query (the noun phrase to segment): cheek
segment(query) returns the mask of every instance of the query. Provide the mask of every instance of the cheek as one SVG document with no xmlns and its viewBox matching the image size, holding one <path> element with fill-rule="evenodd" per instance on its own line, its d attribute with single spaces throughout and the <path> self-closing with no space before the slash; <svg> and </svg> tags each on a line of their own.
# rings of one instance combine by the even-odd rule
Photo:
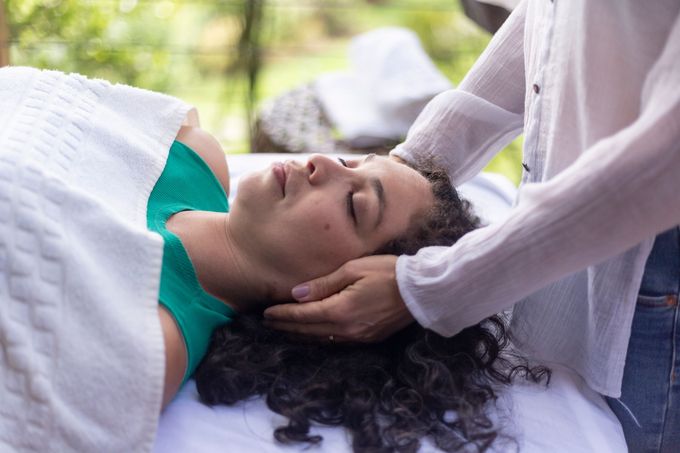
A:
<svg viewBox="0 0 680 453">
<path fill-rule="evenodd" d="M 348 238 L 348 234 L 346 230 L 343 226 L 338 224 L 337 220 L 330 216 L 322 214 L 309 216 L 306 218 L 304 224 L 300 229 L 306 239 L 318 246 L 319 245 L 345 242 Z"/>
<path fill-rule="evenodd" d="M 338 223 L 338 220 L 330 216 L 326 216 L 320 214 L 308 220 L 299 230 L 301 234 L 298 235 L 299 240 L 303 243 L 306 250 L 306 260 L 316 266 L 329 266 L 335 268 L 352 258 L 356 257 L 360 254 L 358 245 L 356 239 L 351 231 L 344 225 Z"/>
<path fill-rule="evenodd" d="M 310 240 L 321 240 L 325 241 L 339 234 L 343 234 L 345 227 L 339 214 L 338 209 L 333 209 L 323 200 L 308 200 L 307 202 L 299 205 L 289 211 L 289 222 L 296 225 L 295 228 Z"/>
</svg>

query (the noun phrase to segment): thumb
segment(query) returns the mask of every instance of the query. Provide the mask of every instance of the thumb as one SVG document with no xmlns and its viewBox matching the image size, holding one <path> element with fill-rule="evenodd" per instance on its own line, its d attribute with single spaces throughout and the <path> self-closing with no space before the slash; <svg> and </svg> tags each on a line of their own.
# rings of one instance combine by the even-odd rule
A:
<svg viewBox="0 0 680 453">
<path fill-rule="evenodd" d="M 357 281 L 361 277 L 353 273 L 348 270 L 348 263 L 346 263 L 335 271 L 324 276 L 305 282 L 294 287 L 291 292 L 293 298 L 300 302 L 304 302 L 321 300 L 329 297 Z"/>
</svg>

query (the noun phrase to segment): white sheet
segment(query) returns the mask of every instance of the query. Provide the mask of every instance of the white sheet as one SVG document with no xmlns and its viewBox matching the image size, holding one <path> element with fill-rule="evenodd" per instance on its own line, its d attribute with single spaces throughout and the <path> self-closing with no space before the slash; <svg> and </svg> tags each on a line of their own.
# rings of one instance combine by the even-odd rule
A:
<svg viewBox="0 0 680 453">
<path fill-rule="evenodd" d="M 504 432 L 517 440 L 521 453 L 576 453 L 580 452 L 619 453 L 627 451 L 621 426 L 603 399 L 595 392 L 588 388 L 581 378 L 566 368 L 552 365 L 553 375 L 550 387 L 522 383 L 509 387 L 497 404 Z M 185 387 L 161 416 L 154 453 L 222 452 L 227 451 L 240 452 L 255 451 L 262 453 L 304 450 L 304 446 L 282 446 L 273 441 L 273 429 L 283 424 L 284 418 L 269 410 L 261 397 L 229 407 L 223 406 L 211 408 L 199 403 L 193 379 Z M 461 193 L 473 202 L 479 215 L 486 221 L 496 221 L 506 214 L 514 198 L 514 186 L 501 175 L 482 174 L 461 187 Z M 236 195 L 235 187 L 240 176 L 249 171 L 261 168 L 276 160 L 294 159 L 305 160 L 306 155 L 275 154 L 234 155 L 228 158 L 232 180 L 232 196 Z M 322 445 L 313 448 L 313 452 L 351 452 L 348 436 L 342 428 L 316 427 L 312 430 L 324 437 Z M 498 444 L 495 451 L 515 451 L 515 444 Z M 424 452 L 437 451 L 431 444 L 427 443 L 420 449 Z"/>
<path fill-rule="evenodd" d="M 627 450 L 619 422 L 599 395 L 587 388 L 580 378 L 565 368 L 553 368 L 553 377 L 549 388 L 527 384 L 516 384 L 504 395 L 498 404 L 506 415 L 503 432 L 515 438 L 522 453 L 588 453 L 623 453 Z M 253 452 L 266 453 L 303 451 L 303 447 L 277 444 L 273 439 L 273 429 L 284 423 L 284 418 L 268 409 L 262 398 L 240 403 L 232 407 L 222 406 L 211 408 L 199 402 L 193 379 L 184 388 L 162 415 L 158 430 L 154 453 L 193 453 Z M 352 452 L 344 429 L 325 427 L 315 427 L 312 432 L 322 435 L 324 440 L 319 447 L 314 447 L 312 451 L 320 453 L 335 453 Z M 515 445 L 508 443 L 496 447 L 495 452 L 515 451 Z M 421 453 L 438 451 L 428 442 L 421 449 Z"/>
</svg>

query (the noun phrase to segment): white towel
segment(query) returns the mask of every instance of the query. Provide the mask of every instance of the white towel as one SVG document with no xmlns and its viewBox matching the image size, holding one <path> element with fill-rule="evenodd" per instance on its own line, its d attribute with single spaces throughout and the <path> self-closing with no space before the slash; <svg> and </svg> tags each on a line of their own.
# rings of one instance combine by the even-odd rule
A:
<svg viewBox="0 0 680 453">
<path fill-rule="evenodd" d="M 156 308 L 162 257 L 162 239 L 146 230 L 146 204 L 150 193 L 165 164 L 170 145 L 190 107 L 179 100 L 151 92 L 65 74 L 26 68 L 5 68 L 0 70 L 0 451 L 150 451 L 155 435 L 161 402 L 164 374 L 164 345 Z"/>
</svg>

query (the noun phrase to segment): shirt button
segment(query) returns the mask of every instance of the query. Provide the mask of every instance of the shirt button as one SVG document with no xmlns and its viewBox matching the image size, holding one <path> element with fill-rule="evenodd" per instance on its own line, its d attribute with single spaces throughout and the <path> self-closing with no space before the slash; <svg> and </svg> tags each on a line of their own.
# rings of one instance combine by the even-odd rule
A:
<svg viewBox="0 0 680 453">
<path fill-rule="evenodd" d="M 540 91 L 540 89 L 539 85 L 535 84 L 533 84 L 533 90 L 537 95 Z"/>
</svg>

